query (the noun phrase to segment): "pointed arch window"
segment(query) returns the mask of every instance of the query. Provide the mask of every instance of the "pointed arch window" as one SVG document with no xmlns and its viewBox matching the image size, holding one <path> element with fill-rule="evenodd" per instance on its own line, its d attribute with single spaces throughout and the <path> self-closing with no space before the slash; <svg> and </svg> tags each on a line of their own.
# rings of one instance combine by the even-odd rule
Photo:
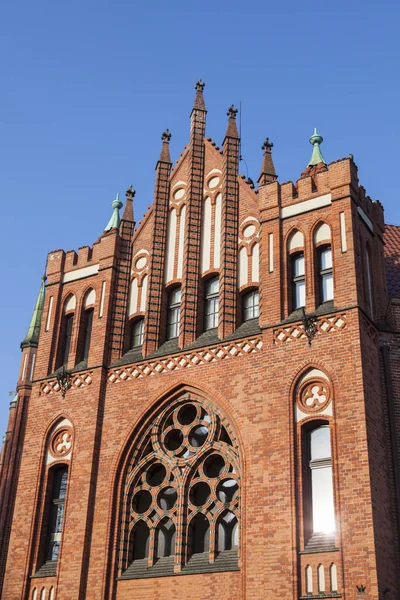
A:
<svg viewBox="0 0 400 600">
<path fill-rule="evenodd" d="M 308 501 L 309 522 L 311 535 L 316 534 L 320 534 L 333 535 L 335 531 L 335 518 L 333 484 L 332 469 L 331 442 L 331 436 L 329 424 L 325 423 L 316 426 L 306 432 L 306 438 L 307 458 L 306 463 L 308 487 L 310 494 Z"/>
<path fill-rule="evenodd" d="M 74 295 L 70 295 L 65 302 L 63 309 L 58 347 L 56 369 L 64 365 L 67 366 L 69 359 L 73 331 L 74 317 L 74 313 L 76 306 L 76 299 Z"/>
<path fill-rule="evenodd" d="M 149 570 L 161 560 L 172 576 L 174 564 L 183 564 L 183 572 L 206 572 L 211 560 L 220 561 L 221 570 L 234 569 L 235 558 L 224 559 L 226 550 L 237 554 L 239 543 L 239 494 L 240 468 L 238 444 L 228 424 L 208 401 L 190 392 L 183 392 L 168 401 L 143 429 L 139 439 L 134 443 L 124 486 L 119 572 L 124 578 L 150 576 Z M 182 534 L 177 537 L 176 530 L 179 523 Z"/>
<path fill-rule="evenodd" d="M 297 252 L 291 256 L 292 289 L 292 309 L 295 310 L 305 306 L 305 263 L 304 252 Z"/>
</svg>

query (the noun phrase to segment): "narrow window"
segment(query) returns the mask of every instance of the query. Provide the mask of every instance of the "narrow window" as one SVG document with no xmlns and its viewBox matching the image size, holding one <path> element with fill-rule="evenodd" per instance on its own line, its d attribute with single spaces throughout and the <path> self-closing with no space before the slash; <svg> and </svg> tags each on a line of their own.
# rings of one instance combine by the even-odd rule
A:
<svg viewBox="0 0 400 600">
<path fill-rule="evenodd" d="M 83 360 L 88 360 L 90 347 L 92 329 L 93 319 L 93 309 L 89 309 L 84 311 L 83 320 Z"/>
<path fill-rule="evenodd" d="M 131 333 L 130 348 L 134 348 L 142 346 L 144 337 L 144 320 L 142 317 L 141 319 L 134 321 L 131 326 Z"/>
<path fill-rule="evenodd" d="M 171 519 L 164 519 L 160 524 L 158 529 L 157 546 L 157 556 L 158 558 L 170 556 L 175 553 L 175 526 Z"/>
<path fill-rule="evenodd" d="M 293 310 L 300 308 L 305 306 L 305 266 L 304 253 L 302 252 L 293 254 L 291 258 L 292 286 L 292 306 Z"/>
<path fill-rule="evenodd" d="M 371 263 L 370 249 L 367 245 L 366 254 L 366 264 L 367 286 L 368 300 L 371 316 L 372 318 L 373 316 L 373 301 L 372 286 Z"/>
<path fill-rule="evenodd" d="M 258 290 L 254 290 L 244 295 L 243 300 L 243 320 L 246 321 L 255 318 L 259 317 L 259 294 Z"/>
<path fill-rule="evenodd" d="M 219 292 L 219 281 L 218 277 L 216 277 L 207 281 L 205 285 L 205 310 L 204 329 L 206 330 L 218 327 Z"/>
<path fill-rule="evenodd" d="M 68 362 L 71 342 L 74 314 L 70 314 L 65 316 L 65 327 L 64 342 L 63 355 L 62 364 L 67 366 Z"/>
<path fill-rule="evenodd" d="M 319 533 L 332 534 L 335 530 L 334 500 L 333 495 L 332 464 L 331 454 L 330 431 L 329 425 L 322 425 L 309 432 L 309 459 L 308 463 L 309 477 L 311 492 L 311 513 L 312 533 Z"/>
<path fill-rule="evenodd" d="M 320 303 L 326 302 L 332 300 L 334 296 L 333 291 L 333 283 L 332 260 L 332 251 L 330 246 L 324 246 L 318 249 L 319 284 Z"/>
<path fill-rule="evenodd" d="M 217 535 L 218 533 L 218 551 L 230 550 L 238 546 L 235 539 L 236 527 L 238 526 L 238 522 L 236 517 L 231 511 L 227 511 L 219 521 L 218 524 Z"/>
<path fill-rule="evenodd" d="M 149 551 L 149 535 L 150 535 L 148 526 L 143 521 L 139 521 L 134 527 L 133 532 L 133 560 L 138 560 L 143 559 L 148 557 Z"/>
<path fill-rule="evenodd" d="M 191 554 L 203 553 L 209 551 L 209 521 L 203 514 L 199 513 L 192 519 L 189 530 L 189 539 L 191 543 Z"/>
<path fill-rule="evenodd" d="M 176 288 L 170 292 L 168 298 L 167 328 L 167 339 L 177 338 L 179 335 L 180 311 L 181 295 L 181 288 Z"/>
<path fill-rule="evenodd" d="M 64 508 L 68 476 L 68 468 L 63 466 L 54 472 L 53 484 L 49 519 L 49 523 L 47 539 L 47 546 L 46 559 L 49 561 L 57 561 L 59 556 L 64 516 Z"/>
</svg>

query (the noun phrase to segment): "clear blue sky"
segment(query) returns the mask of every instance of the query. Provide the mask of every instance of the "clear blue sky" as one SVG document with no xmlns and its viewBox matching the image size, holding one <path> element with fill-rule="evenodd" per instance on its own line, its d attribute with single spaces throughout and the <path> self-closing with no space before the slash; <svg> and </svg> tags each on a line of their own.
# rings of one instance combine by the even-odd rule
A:
<svg viewBox="0 0 400 600">
<path fill-rule="evenodd" d="M 113 0 L 48 1 L 6 0 L 0 4 L 0 167 L 1 229 L 0 244 L 2 333 L 0 340 L 2 375 L 0 382 L 0 434 L 5 433 L 8 416 L 9 392 L 15 388 L 20 360 L 19 344 L 25 335 L 49 250 L 72 249 L 95 242 L 111 215 L 110 204 L 117 191 L 122 195 L 131 182 L 137 191 L 135 211 L 138 221 L 152 200 L 155 164 L 159 153 L 161 132 L 167 127 L 172 131 L 171 150 L 174 161 L 188 141 L 190 111 L 194 96 L 194 84 L 200 76 L 206 82 L 205 97 L 208 110 L 207 134 L 220 144 L 226 127 L 226 108 L 242 101 L 242 150 L 251 178 L 257 180 L 262 154 L 260 147 L 267 134 L 274 143 L 274 162 L 281 181 L 298 179 L 312 152 L 308 139 L 316 125 L 324 138 L 323 153 L 328 162 L 353 153 L 359 168 L 360 180 L 372 198 L 383 201 L 387 223 L 400 223 L 398 191 L 400 127 L 399 40 L 400 7 L 397 2 L 346 0 L 329 2 L 205 0 L 201 2 Z"/>
</svg>

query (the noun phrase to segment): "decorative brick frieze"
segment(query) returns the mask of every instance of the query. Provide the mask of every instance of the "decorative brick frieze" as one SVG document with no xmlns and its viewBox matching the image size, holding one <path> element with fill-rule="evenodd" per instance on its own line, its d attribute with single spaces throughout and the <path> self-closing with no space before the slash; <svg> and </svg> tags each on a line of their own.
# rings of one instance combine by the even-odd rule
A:
<svg viewBox="0 0 400 600">
<path fill-rule="evenodd" d="M 79 373 L 72 376 L 70 383 L 70 388 L 82 388 L 91 385 L 93 380 L 92 375 L 93 371 L 86 371 L 88 372 Z M 39 395 L 47 395 L 57 393 L 61 391 L 60 386 L 56 378 L 52 378 L 45 381 L 40 384 Z"/>
<path fill-rule="evenodd" d="M 260 336 L 256 336 L 248 339 L 234 341 L 229 343 L 178 354 L 155 360 L 143 362 L 129 366 L 125 366 L 111 370 L 107 380 L 111 383 L 117 383 L 138 378 L 174 371 L 180 369 L 207 364 L 221 360 L 228 359 L 261 351 L 263 343 Z"/>
<path fill-rule="evenodd" d="M 298 322 L 275 329 L 274 328 L 273 335 L 274 344 L 278 344 L 290 341 L 295 341 L 301 339 L 307 339 L 303 323 Z M 345 312 L 336 315 L 318 318 L 317 321 L 317 328 L 316 335 L 341 331 L 347 327 L 347 320 Z"/>
</svg>

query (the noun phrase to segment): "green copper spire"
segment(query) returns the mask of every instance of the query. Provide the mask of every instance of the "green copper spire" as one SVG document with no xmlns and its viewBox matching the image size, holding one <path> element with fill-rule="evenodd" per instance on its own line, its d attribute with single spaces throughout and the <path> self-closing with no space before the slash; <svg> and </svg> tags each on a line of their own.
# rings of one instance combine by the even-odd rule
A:
<svg viewBox="0 0 400 600">
<path fill-rule="evenodd" d="M 120 223 L 120 219 L 119 210 L 123 205 L 121 201 L 119 199 L 119 195 L 117 192 L 116 198 L 112 203 L 113 213 L 109 222 L 104 230 L 106 232 L 107 232 L 113 229 L 119 229 Z"/>
<path fill-rule="evenodd" d="M 310 137 L 309 142 L 314 146 L 312 155 L 311 159 L 308 164 L 308 166 L 314 166 L 318 164 L 322 163 L 326 165 L 327 164 L 323 157 L 321 152 L 320 145 L 323 141 L 323 138 L 318 133 L 316 128 L 314 128 L 314 134 Z"/>
<path fill-rule="evenodd" d="M 37 347 L 40 333 L 40 328 L 43 312 L 45 297 L 45 286 L 46 276 L 43 276 L 41 285 L 31 321 L 28 330 L 27 335 L 21 343 L 21 349 L 28 347 Z"/>
</svg>

